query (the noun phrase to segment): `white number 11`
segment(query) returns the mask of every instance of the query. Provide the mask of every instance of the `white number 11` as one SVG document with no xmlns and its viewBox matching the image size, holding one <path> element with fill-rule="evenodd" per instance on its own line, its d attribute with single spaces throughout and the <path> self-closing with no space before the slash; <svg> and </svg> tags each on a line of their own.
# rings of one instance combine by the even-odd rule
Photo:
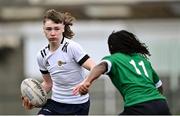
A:
<svg viewBox="0 0 180 116">
<path fill-rule="evenodd" d="M 142 68 L 143 70 L 145 75 L 147 76 L 145 77 L 149 77 L 149 76 L 146 69 L 143 61 L 141 61 L 138 63 Z M 131 66 L 132 64 L 135 69 L 137 73 L 137 74 L 141 75 L 142 74 L 139 69 L 138 69 L 134 60 L 131 60 L 130 62 Z"/>
</svg>

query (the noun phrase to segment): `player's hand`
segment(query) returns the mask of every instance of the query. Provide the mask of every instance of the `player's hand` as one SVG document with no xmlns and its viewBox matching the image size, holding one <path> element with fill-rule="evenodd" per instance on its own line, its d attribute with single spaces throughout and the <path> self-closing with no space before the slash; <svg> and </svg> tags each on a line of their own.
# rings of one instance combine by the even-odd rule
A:
<svg viewBox="0 0 180 116">
<path fill-rule="evenodd" d="M 83 82 L 75 86 L 73 90 L 73 94 L 76 95 L 78 94 L 83 95 L 87 94 L 89 90 L 89 88 L 91 84 L 89 82 L 83 81 Z"/>
<path fill-rule="evenodd" d="M 30 102 L 28 98 L 26 97 L 21 96 L 22 102 L 22 106 L 27 110 L 29 110 L 33 108 L 34 107 Z"/>
</svg>

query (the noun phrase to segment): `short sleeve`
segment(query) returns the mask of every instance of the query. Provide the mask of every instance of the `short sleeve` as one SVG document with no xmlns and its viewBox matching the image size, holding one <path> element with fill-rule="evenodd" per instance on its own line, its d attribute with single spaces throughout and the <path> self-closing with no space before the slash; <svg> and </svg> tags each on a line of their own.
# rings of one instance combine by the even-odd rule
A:
<svg viewBox="0 0 180 116">
<path fill-rule="evenodd" d="M 83 63 L 89 58 L 89 57 L 82 47 L 80 46 L 81 45 L 75 42 L 71 42 L 73 43 L 70 45 L 70 50 L 73 57 L 75 61 L 82 64 Z M 83 62 L 82 61 L 83 58 Z"/>
<path fill-rule="evenodd" d="M 108 60 L 101 60 L 100 64 L 102 62 L 106 62 L 107 64 L 107 71 L 103 74 L 108 74 L 110 72 L 112 65 L 110 61 Z"/>
<path fill-rule="evenodd" d="M 47 74 L 48 72 L 47 68 L 45 67 L 45 63 L 44 65 L 42 54 L 41 56 L 40 51 L 37 55 L 37 61 L 39 68 L 40 72 L 44 74 Z"/>
<path fill-rule="evenodd" d="M 157 74 L 154 69 L 152 69 L 153 73 L 152 77 L 153 75 L 153 80 L 156 86 L 156 88 L 158 88 L 162 85 L 162 81 L 160 80 L 158 75 Z"/>
<path fill-rule="evenodd" d="M 104 56 L 106 57 L 102 58 L 101 62 L 106 62 L 107 64 L 107 71 L 104 73 L 106 74 L 110 73 L 112 66 L 112 60 L 110 56 Z"/>
</svg>

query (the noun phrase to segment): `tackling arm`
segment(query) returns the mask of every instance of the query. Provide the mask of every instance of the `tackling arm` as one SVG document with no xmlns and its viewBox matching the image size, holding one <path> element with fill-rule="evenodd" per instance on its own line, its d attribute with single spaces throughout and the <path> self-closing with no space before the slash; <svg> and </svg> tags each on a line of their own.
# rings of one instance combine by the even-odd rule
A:
<svg viewBox="0 0 180 116">
<path fill-rule="evenodd" d="M 101 62 L 101 63 L 95 66 L 92 70 L 88 76 L 85 80 L 85 82 L 89 82 L 90 84 L 95 80 L 100 77 L 100 75 L 105 73 L 107 70 L 107 63 L 105 62 Z"/>
<path fill-rule="evenodd" d="M 100 75 L 105 73 L 107 70 L 107 63 L 105 62 L 101 62 L 101 63 L 97 65 L 92 69 L 90 73 L 84 81 L 76 86 L 73 90 L 73 94 L 75 94 L 75 95 L 79 93 L 82 95 L 87 94 L 90 86 L 91 86 L 92 82 L 100 77 Z"/>
</svg>

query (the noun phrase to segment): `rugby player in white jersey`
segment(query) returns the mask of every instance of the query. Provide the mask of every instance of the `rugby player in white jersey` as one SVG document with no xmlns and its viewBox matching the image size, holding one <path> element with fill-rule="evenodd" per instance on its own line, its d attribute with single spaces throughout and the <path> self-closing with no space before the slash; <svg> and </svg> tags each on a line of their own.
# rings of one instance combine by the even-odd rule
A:
<svg viewBox="0 0 180 116">
<path fill-rule="evenodd" d="M 86 76 L 83 68 L 90 70 L 95 66 L 95 63 L 82 48 L 79 44 L 71 40 L 74 35 L 70 27 L 73 23 L 71 22 L 75 19 L 68 13 L 64 13 L 58 12 L 54 9 L 50 9 L 45 13 L 43 21 L 43 29 L 46 37 L 49 43 L 47 46 L 40 50 L 37 57 L 37 61 L 41 72 L 43 77 L 42 85 L 45 89 L 48 92 L 52 90 L 52 94 L 51 99 L 48 99 L 46 104 L 42 107 L 38 114 L 47 115 L 88 115 L 90 105 L 89 96 L 88 94 L 83 96 L 79 95 L 73 95 L 72 91 L 74 86 L 80 83 L 84 80 Z M 32 109 L 33 106 L 25 96 L 23 99 L 23 106 L 27 109 Z"/>
</svg>

